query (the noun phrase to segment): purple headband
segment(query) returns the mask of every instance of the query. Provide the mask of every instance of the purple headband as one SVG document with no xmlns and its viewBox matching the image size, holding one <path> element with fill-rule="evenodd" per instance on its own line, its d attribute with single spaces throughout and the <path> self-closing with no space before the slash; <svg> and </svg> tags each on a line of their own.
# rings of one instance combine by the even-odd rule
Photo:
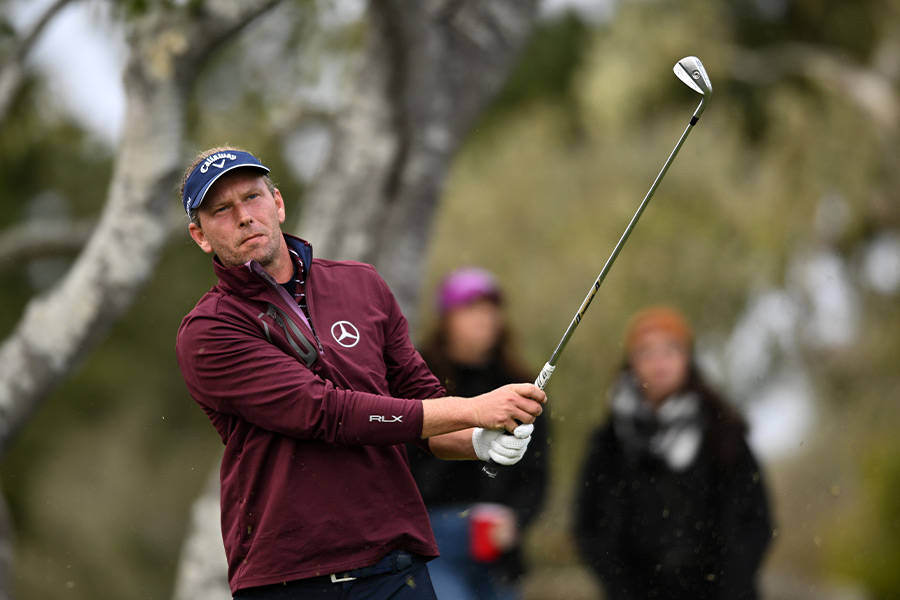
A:
<svg viewBox="0 0 900 600">
<path fill-rule="evenodd" d="M 437 307 L 440 314 L 445 314 L 452 309 L 475 301 L 484 298 L 488 298 L 498 302 L 502 301 L 502 294 L 496 280 L 492 274 L 486 270 L 476 267 L 463 267 L 452 272 L 444 278 L 439 289 L 437 301 Z"/>
</svg>

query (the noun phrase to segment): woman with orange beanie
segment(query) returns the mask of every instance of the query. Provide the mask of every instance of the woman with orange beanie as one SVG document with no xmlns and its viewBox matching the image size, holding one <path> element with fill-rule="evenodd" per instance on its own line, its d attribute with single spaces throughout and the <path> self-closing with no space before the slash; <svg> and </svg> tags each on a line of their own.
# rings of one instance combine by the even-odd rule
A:
<svg viewBox="0 0 900 600">
<path fill-rule="evenodd" d="M 641 600 L 651 598 L 674 600 L 756 600 L 756 576 L 773 532 L 762 473 L 746 442 L 747 422 L 705 383 L 695 363 L 693 331 L 682 313 L 668 307 L 653 307 L 637 313 L 628 324 L 624 337 L 625 363 L 610 393 L 610 419 L 591 437 L 578 491 L 574 533 L 583 559 L 600 580 L 609 600 Z"/>
</svg>

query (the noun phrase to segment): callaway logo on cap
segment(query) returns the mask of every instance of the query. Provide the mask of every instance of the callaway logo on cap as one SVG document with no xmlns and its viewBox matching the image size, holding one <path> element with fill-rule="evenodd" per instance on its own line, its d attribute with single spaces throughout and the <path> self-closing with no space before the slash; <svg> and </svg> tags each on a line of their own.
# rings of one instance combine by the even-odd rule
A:
<svg viewBox="0 0 900 600">
<path fill-rule="evenodd" d="M 185 185 L 183 195 L 183 206 L 188 215 L 201 204 L 208 190 L 223 174 L 238 168 L 250 168 L 258 170 L 265 174 L 271 170 L 261 164 L 259 160 L 250 153 L 236 150 L 225 150 L 211 155 L 204 159 L 190 174 Z"/>
</svg>

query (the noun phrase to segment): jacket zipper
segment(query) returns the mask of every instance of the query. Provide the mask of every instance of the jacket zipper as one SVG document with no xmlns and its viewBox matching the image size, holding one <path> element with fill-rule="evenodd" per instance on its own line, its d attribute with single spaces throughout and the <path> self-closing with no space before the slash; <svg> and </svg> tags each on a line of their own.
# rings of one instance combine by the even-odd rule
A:
<svg viewBox="0 0 900 600">
<path fill-rule="evenodd" d="M 294 299 L 290 297 L 287 291 L 280 285 L 255 261 L 249 261 L 248 266 L 253 273 L 262 278 L 277 295 L 290 307 L 292 312 L 299 317 L 300 321 L 307 326 L 315 341 L 318 351 L 323 356 L 325 352 L 312 321 L 311 316 L 308 318 Z M 309 294 L 307 294 L 307 301 L 309 307 L 310 301 Z M 310 313 L 312 312 L 310 307 Z"/>
</svg>

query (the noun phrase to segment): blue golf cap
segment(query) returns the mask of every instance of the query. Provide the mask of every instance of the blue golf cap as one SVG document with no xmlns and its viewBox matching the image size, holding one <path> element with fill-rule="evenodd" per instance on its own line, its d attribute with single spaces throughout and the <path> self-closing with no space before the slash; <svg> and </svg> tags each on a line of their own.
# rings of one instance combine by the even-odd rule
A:
<svg viewBox="0 0 900 600">
<path fill-rule="evenodd" d="M 230 171 L 241 168 L 249 168 L 259 170 L 265 175 L 271 170 L 262 164 L 258 159 L 248 152 L 235 150 L 227 150 L 214 153 L 207 157 L 195 167 L 189 176 L 185 184 L 183 194 L 183 206 L 188 215 L 201 204 L 206 194 L 210 188 L 221 176 Z"/>
</svg>

